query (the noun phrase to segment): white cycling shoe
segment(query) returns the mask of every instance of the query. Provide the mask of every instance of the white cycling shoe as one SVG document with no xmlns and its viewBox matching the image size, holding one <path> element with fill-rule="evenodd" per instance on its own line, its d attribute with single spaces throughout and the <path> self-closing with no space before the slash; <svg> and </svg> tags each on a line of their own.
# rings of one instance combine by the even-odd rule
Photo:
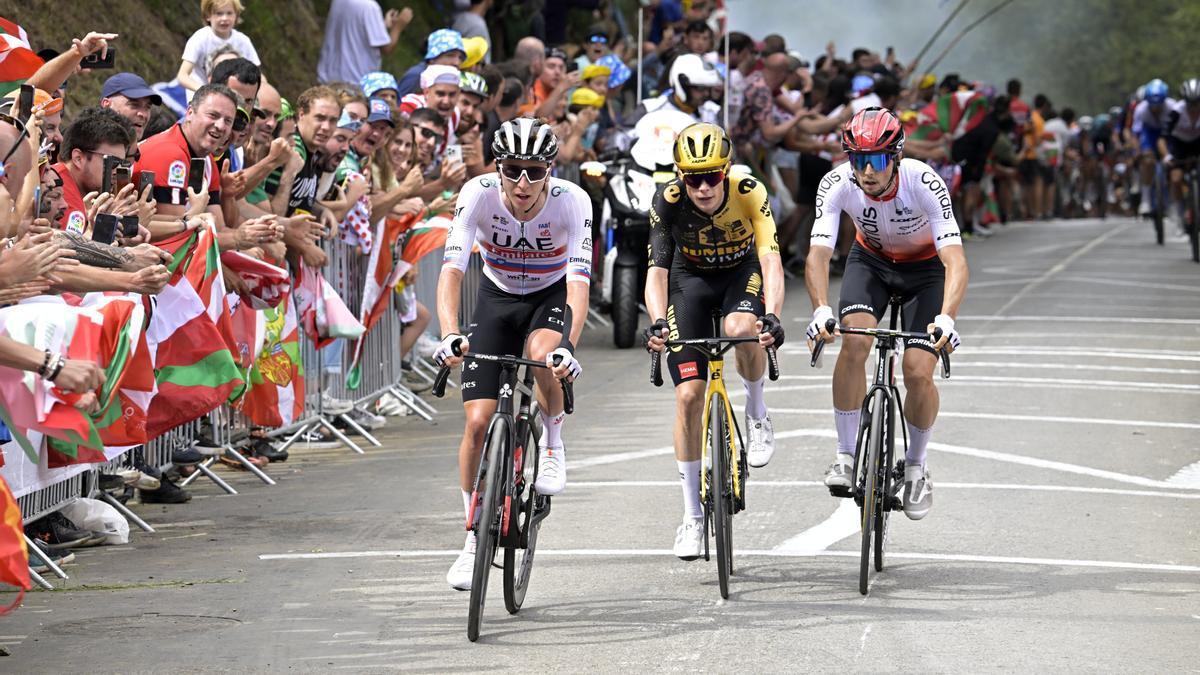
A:
<svg viewBox="0 0 1200 675">
<path fill-rule="evenodd" d="M 848 454 L 838 453 L 835 461 L 831 464 L 824 477 L 824 485 L 828 487 L 835 487 L 850 488 L 853 484 L 853 465 L 854 457 Z"/>
<path fill-rule="evenodd" d="M 446 576 L 447 581 L 452 589 L 463 591 L 469 591 L 472 585 L 476 547 L 476 537 L 474 532 L 469 532 L 463 549 L 457 557 Z"/>
<path fill-rule="evenodd" d="M 549 447 L 540 449 L 539 454 L 538 475 L 533 487 L 540 494 L 549 496 L 559 494 L 565 490 L 567 474 L 566 476 L 565 452 L 564 447 Z"/>
<path fill-rule="evenodd" d="M 775 450 L 774 434 L 772 422 L 769 415 L 759 419 L 746 416 L 746 424 L 748 432 L 748 461 L 750 466 L 757 468 L 766 466 L 772 457 Z"/>
<path fill-rule="evenodd" d="M 700 557 L 703 543 L 703 524 L 702 519 L 685 518 L 677 530 L 673 551 L 676 556 L 683 560 L 688 561 L 694 560 Z"/>
</svg>

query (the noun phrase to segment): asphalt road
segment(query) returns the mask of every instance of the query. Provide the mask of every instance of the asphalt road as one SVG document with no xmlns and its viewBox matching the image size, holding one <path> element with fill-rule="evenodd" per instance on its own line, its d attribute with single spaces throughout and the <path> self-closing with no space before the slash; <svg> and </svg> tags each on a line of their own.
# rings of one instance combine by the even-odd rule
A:
<svg viewBox="0 0 1200 675">
<path fill-rule="evenodd" d="M 858 594 L 856 516 L 817 484 L 834 451 L 828 368 L 810 370 L 801 338 L 810 308 L 799 279 L 788 287 L 789 342 L 782 359 L 784 378 L 767 389 L 779 441 L 773 463 L 751 475 L 748 511 L 735 517 L 736 572 L 729 601 L 718 598 L 715 563 L 680 561 L 669 554 L 681 506 L 670 442 L 671 391 L 648 386 L 643 352 L 611 350 L 599 331 L 585 339 L 577 412 L 567 423 L 570 483 L 543 527 L 531 588 L 520 615 L 505 614 L 496 572 L 480 643 L 466 641 L 467 594 L 448 590 L 443 577 L 463 539 L 453 450 L 461 428 L 461 409 L 448 398 L 436 427 L 411 417 L 394 422 L 384 434 L 385 447 L 358 457 L 346 450 L 296 450 L 288 463 L 270 468 L 280 484 L 267 488 L 245 474 L 226 472 L 242 494 L 230 497 L 201 482 L 190 505 L 136 507 L 160 533 L 134 533 L 131 545 L 81 551 L 60 591 L 30 593 L 23 607 L 0 621 L 0 672 L 333 670 L 690 671 L 1194 671 L 1200 623 L 1200 443 L 1200 267 L 1187 260 L 1183 243 L 1154 247 L 1149 225 L 1126 220 L 1010 224 L 990 240 L 967 243 L 973 278 L 960 326 L 964 342 L 950 381 L 940 382 L 943 404 L 929 459 L 935 486 L 935 509 L 919 524 L 894 517 L 889 564 L 865 597 Z"/>
</svg>

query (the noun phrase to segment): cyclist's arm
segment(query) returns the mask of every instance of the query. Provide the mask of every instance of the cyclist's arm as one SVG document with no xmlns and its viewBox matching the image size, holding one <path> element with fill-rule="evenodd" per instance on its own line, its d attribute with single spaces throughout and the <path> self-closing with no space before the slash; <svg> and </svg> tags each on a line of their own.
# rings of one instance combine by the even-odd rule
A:
<svg viewBox="0 0 1200 675">
<path fill-rule="evenodd" d="M 830 305 L 828 300 L 829 278 L 829 267 L 834 249 L 823 245 L 811 245 L 806 259 L 805 274 L 805 281 L 813 308 Z"/>
<path fill-rule="evenodd" d="M 943 302 L 941 313 L 956 318 L 967 288 L 969 276 L 968 267 L 963 247 L 959 244 L 942 247 L 938 252 L 939 258 L 945 267 L 946 273 L 944 285 Z"/>
<path fill-rule="evenodd" d="M 567 281 L 567 301 L 572 313 L 572 326 L 565 327 L 564 338 L 569 340 L 572 347 L 578 345 L 588 312 L 592 261 L 592 204 L 590 198 L 582 189 L 572 186 L 570 194 L 574 207 L 571 221 L 576 224 L 570 231 L 568 247 L 569 255 Z"/>
<path fill-rule="evenodd" d="M 750 188 L 748 196 L 750 209 L 748 215 L 752 225 L 763 281 L 766 311 L 777 316 L 781 313 L 784 296 L 784 280 L 778 234 L 769 201 L 769 196 L 765 187 L 761 182 L 752 180 L 753 186 L 742 181 L 737 188 L 740 193 L 743 184 Z"/>
<path fill-rule="evenodd" d="M 460 333 L 458 315 L 462 279 L 468 264 L 476 234 L 476 212 L 483 200 L 483 190 L 478 180 L 472 180 L 465 185 L 458 199 L 456 213 L 448 232 L 444 248 L 443 265 L 437 288 L 437 310 L 442 337 L 455 333 Z"/>
<path fill-rule="evenodd" d="M 663 215 L 670 217 L 671 206 L 668 198 L 673 198 L 676 204 L 680 198 L 681 186 L 676 182 L 671 182 L 659 189 L 651 206 L 649 217 L 650 222 L 649 243 L 649 266 L 647 277 L 645 295 L 646 306 L 652 321 L 665 318 L 668 301 L 668 273 L 673 256 L 675 245 L 669 224 L 663 220 Z M 667 189 L 672 191 L 668 196 Z"/>
</svg>

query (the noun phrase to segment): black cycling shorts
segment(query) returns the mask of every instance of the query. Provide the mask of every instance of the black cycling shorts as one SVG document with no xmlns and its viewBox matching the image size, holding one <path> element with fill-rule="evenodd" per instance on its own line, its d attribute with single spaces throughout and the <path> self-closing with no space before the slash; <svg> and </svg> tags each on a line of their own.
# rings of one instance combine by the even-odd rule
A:
<svg viewBox="0 0 1200 675">
<path fill-rule="evenodd" d="M 951 147 L 951 158 L 962 167 L 962 179 L 964 184 L 979 183 L 983 178 L 989 156 L 999 134 L 999 130 L 994 124 L 985 120 L 973 129 L 954 141 Z"/>
<path fill-rule="evenodd" d="M 718 309 L 725 316 L 739 311 L 751 313 L 757 318 L 765 313 L 762 289 L 762 276 L 758 259 L 749 259 L 732 270 L 703 274 L 687 271 L 679 261 L 681 257 L 677 255 L 669 273 L 669 291 L 667 317 L 670 339 L 690 339 L 716 337 L 713 332 L 713 312 Z M 675 387 L 688 380 L 707 380 L 707 359 L 697 350 L 689 347 L 669 348 L 667 359 L 668 369 Z"/>
<path fill-rule="evenodd" d="M 1182 160 L 1200 157 L 1200 139 L 1189 141 L 1183 141 L 1178 139 L 1173 136 L 1167 136 L 1166 141 L 1169 150 L 1174 160 Z"/>
<path fill-rule="evenodd" d="M 798 169 L 799 176 L 798 189 L 795 200 L 796 204 L 809 205 L 815 205 L 816 196 L 820 182 L 833 167 L 832 162 L 817 155 L 804 153 L 799 156 Z"/>
<path fill-rule="evenodd" d="M 545 289 L 525 295 L 508 294 L 500 289 L 485 275 L 479 288 L 475 310 L 466 335 L 470 344 L 470 351 L 475 353 L 520 356 L 524 355 L 527 337 L 535 330 L 544 328 L 563 334 L 568 309 L 566 299 L 566 277 Z M 464 401 L 498 398 L 501 369 L 495 362 L 464 361 L 461 379 L 461 393 Z"/>
<path fill-rule="evenodd" d="M 853 313 L 869 313 L 878 321 L 882 320 L 892 296 L 899 296 L 903 302 L 901 316 L 902 330 L 923 332 L 941 311 L 944 291 L 945 267 L 938 257 L 916 262 L 891 263 L 870 253 L 855 242 L 848 256 L 842 280 L 838 314 L 840 320 Z M 917 347 L 935 354 L 931 343 L 926 339 L 906 340 L 906 347 Z"/>
</svg>

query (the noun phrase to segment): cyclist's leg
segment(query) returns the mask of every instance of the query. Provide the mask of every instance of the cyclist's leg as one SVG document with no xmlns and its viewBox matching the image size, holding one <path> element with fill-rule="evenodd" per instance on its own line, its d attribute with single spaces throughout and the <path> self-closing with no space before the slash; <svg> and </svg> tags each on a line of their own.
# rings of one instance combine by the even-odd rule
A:
<svg viewBox="0 0 1200 675">
<path fill-rule="evenodd" d="M 535 487 L 541 494 L 552 495 L 558 494 L 565 489 L 567 473 L 562 433 L 565 417 L 561 387 L 548 369 L 534 369 L 535 388 L 543 430 L 539 443 L 539 463 Z M 569 313 L 566 297 L 566 283 L 564 278 L 550 287 L 527 297 L 517 330 L 519 335 L 528 335 L 524 351 L 527 358 L 544 363 L 548 355 L 562 344 Z"/>
<path fill-rule="evenodd" d="M 701 544 L 701 520 L 703 514 L 699 494 L 703 433 L 702 417 L 708 371 L 707 362 L 699 352 L 686 348 L 669 348 L 666 359 L 669 372 L 675 387 L 676 413 L 673 432 L 676 462 L 681 482 L 683 505 L 683 522 L 677 531 L 674 549 L 677 556 L 687 559 L 698 557 Z M 667 317 L 670 339 L 678 339 L 710 337 L 712 332 L 711 313 L 720 298 L 713 290 L 710 279 L 688 272 L 680 265 L 674 265 L 670 271 Z"/>
<path fill-rule="evenodd" d="M 904 408 L 909 439 L 906 463 L 924 465 L 926 450 L 939 407 L 939 393 L 932 380 L 938 357 L 928 339 L 906 341 L 902 366 L 906 393 Z M 899 277 L 904 288 L 903 322 L 906 330 L 923 332 L 942 310 L 945 270 L 939 259 L 933 259 L 905 265 Z"/>
<path fill-rule="evenodd" d="M 730 273 L 722 301 L 723 325 L 724 334 L 728 337 L 749 337 L 757 335 L 756 322 L 765 311 L 762 290 L 762 277 L 759 263 L 754 260 L 746 262 Z M 747 343 L 736 346 L 736 367 L 747 389 L 747 414 L 759 419 L 766 415 L 766 407 L 763 401 L 763 387 L 765 380 L 766 359 L 763 351 L 756 343 Z"/>
<path fill-rule="evenodd" d="M 870 337 L 856 335 L 844 335 L 836 363 L 833 378 L 833 396 L 837 442 L 835 462 L 830 471 L 848 475 L 854 457 L 862 403 L 866 395 L 865 366 L 872 344 Z M 883 262 L 855 244 L 848 259 L 840 293 L 838 314 L 841 324 L 849 327 L 868 328 L 876 326 L 886 310 L 890 294 L 882 275 Z M 836 481 L 842 482 L 840 474 Z"/>
</svg>

